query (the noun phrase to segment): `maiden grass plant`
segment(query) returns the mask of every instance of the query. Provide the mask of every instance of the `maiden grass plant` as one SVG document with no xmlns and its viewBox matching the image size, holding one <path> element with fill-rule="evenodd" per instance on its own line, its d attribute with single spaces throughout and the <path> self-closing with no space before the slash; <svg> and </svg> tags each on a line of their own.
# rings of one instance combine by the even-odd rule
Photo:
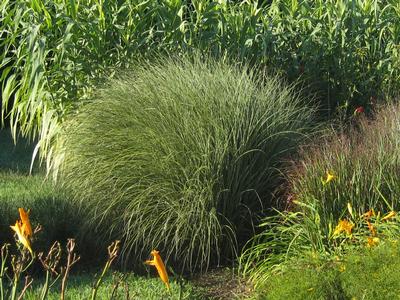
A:
<svg viewBox="0 0 400 300">
<path fill-rule="evenodd" d="M 125 258 L 140 259 L 142 253 L 146 254 L 156 247 L 183 269 L 192 270 L 216 263 L 222 258 L 233 258 L 239 245 L 251 235 L 253 219 L 271 205 L 271 193 L 280 180 L 279 169 L 283 158 L 289 156 L 311 127 L 313 109 L 294 93 L 293 87 L 286 87 L 275 77 L 265 77 L 246 68 L 240 69 L 209 59 L 202 61 L 198 58 L 191 59 L 164 59 L 137 67 L 117 80 L 111 80 L 106 87 L 98 91 L 95 97 L 67 121 L 62 134 L 63 148 L 58 154 L 65 157 L 59 178 L 82 206 L 88 228 L 98 228 L 95 236 L 101 243 L 111 237 L 122 239 Z"/>
</svg>

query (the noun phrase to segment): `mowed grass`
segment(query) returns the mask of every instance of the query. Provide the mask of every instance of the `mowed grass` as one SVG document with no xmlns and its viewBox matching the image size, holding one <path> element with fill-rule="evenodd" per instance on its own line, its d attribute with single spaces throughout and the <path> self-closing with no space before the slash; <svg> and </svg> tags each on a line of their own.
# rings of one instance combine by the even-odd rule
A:
<svg viewBox="0 0 400 300">
<path fill-rule="evenodd" d="M 106 277 L 97 294 L 97 300 L 120 299 L 145 299 L 149 300 L 168 299 L 206 299 L 200 291 L 187 282 L 180 284 L 176 281 L 172 280 L 170 294 L 167 290 L 164 284 L 157 277 L 141 277 L 131 274 L 126 275 L 119 273 L 115 273 Z M 73 276 L 69 279 L 66 291 L 66 299 L 90 299 L 93 285 L 96 273 L 83 273 Z M 42 282 L 38 281 L 28 290 L 24 299 L 29 300 L 37 300 L 40 294 Z M 57 282 L 50 291 L 47 300 L 55 300 L 60 298 L 60 287 L 61 283 Z M 120 282 L 116 288 L 116 284 L 121 276 L 126 276 L 123 282 Z"/>
</svg>

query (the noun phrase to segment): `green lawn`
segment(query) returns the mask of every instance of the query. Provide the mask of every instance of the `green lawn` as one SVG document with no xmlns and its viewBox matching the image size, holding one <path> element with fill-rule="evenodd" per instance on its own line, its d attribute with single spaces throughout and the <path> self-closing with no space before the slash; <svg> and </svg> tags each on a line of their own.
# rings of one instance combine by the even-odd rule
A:
<svg viewBox="0 0 400 300">
<path fill-rule="evenodd" d="M 192 284 L 185 282 L 180 286 L 176 281 L 172 280 L 171 285 L 171 293 L 169 293 L 163 283 L 155 276 L 143 277 L 136 276 L 132 274 L 128 274 L 124 282 L 120 282 L 116 288 L 120 273 L 108 276 L 104 281 L 98 292 L 96 299 L 100 300 L 113 299 L 127 299 L 126 296 L 129 295 L 130 299 L 192 299 L 205 299 L 198 289 L 195 289 Z M 85 273 L 87 274 L 74 275 L 69 279 L 66 291 L 66 299 L 90 299 L 95 273 Z M 38 281 L 27 293 L 25 299 L 30 300 L 37 300 L 41 290 L 41 285 Z M 48 298 L 50 300 L 60 299 L 60 284 L 58 281 L 50 291 Z M 111 297 L 114 291 L 114 298 Z"/>
</svg>

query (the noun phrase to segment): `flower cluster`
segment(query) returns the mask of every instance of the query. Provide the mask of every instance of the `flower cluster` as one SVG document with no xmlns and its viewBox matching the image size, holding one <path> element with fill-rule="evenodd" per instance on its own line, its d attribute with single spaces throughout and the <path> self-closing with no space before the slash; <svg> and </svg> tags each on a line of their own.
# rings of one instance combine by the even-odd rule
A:
<svg viewBox="0 0 400 300">
<path fill-rule="evenodd" d="M 356 226 L 359 230 L 357 237 L 364 239 L 366 234 L 362 231 L 366 224 L 367 232 L 367 247 L 371 247 L 375 246 L 380 242 L 380 238 L 378 236 L 378 227 L 384 223 L 393 220 L 397 215 L 396 211 L 391 211 L 382 217 L 380 212 L 376 213 L 374 209 L 371 209 L 365 213 L 357 217 L 353 213 L 352 205 L 348 202 L 348 210 L 350 215 L 354 222 L 353 222 L 348 219 L 343 219 L 339 220 L 337 225 L 332 235 L 333 238 L 337 238 L 344 235 L 341 234 L 344 233 L 346 238 L 353 238 L 353 230 Z M 356 237 L 355 241 L 359 240 Z M 383 232 L 379 235 L 382 236 Z"/>
</svg>

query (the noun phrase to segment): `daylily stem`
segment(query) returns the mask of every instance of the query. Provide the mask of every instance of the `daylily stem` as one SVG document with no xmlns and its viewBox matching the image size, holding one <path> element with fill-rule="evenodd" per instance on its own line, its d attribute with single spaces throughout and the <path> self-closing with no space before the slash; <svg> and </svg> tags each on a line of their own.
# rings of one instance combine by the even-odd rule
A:
<svg viewBox="0 0 400 300">
<path fill-rule="evenodd" d="M 49 289 L 49 284 L 50 272 L 48 271 L 46 271 L 46 279 L 42 289 L 40 299 L 43 300 L 47 298 L 48 291 Z"/>
<path fill-rule="evenodd" d="M 93 288 L 92 293 L 91 300 L 95 300 L 96 296 L 97 296 L 97 292 L 99 288 L 106 273 L 117 256 L 118 256 L 119 246 L 120 241 L 116 239 L 108 248 L 108 259 L 105 265 L 101 274 L 95 284 Z"/>
<path fill-rule="evenodd" d="M 14 272 L 13 288 L 12 286 L 11 300 L 15 300 L 17 289 L 18 282 L 19 280 L 19 275 L 15 273 Z"/>
<path fill-rule="evenodd" d="M 6 268 L 6 262 L 8 254 L 8 244 L 4 245 L 3 245 L 1 249 L 1 258 L 0 277 L 0 300 L 4 300 L 4 296 L 3 279 L 5 274 Z"/>
<path fill-rule="evenodd" d="M 107 261 L 106 265 L 105 265 L 101 274 L 95 284 L 92 291 L 91 300 L 95 300 L 97 295 L 98 288 L 99 288 L 105 275 L 109 268 L 111 264 L 111 262 L 109 261 Z"/>
</svg>

